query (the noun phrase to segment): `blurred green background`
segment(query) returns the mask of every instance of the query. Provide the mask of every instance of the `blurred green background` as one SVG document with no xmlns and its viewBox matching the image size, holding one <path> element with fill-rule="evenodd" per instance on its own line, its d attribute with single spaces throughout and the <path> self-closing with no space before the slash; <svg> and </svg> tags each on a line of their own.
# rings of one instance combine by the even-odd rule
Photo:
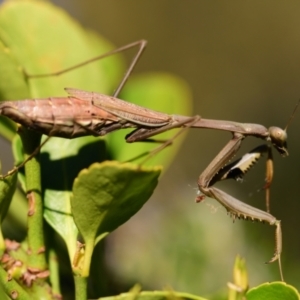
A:
<svg viewBox="0 0 300 300">
<path fill-rule="evenodd" d="M 147 49 L 136 69 L 135 73 L 146 71 L 168 71 L 184 78 L 191 86 L 194 97 L 194 113 L 206 118 L 219 119 L 262 124 L 267 127 L 272 125 L 285 126 L 300 96 L 300 1 L 220 1 L 162 0 L 158 1 L 120 0 L 61 0 L 53 2 L 65 9 L 85 26 L 97 31 L 116 45 L 120 46 L 143 38 L 149 41 Z M 190 131 L 174 162 L 164 174 L 156 191 L 152 198 L 137 215 L 111 235 L 107 243 L 107 260 L 115 280 L 128 286 L 139 281 L 145 289 L 160 289 L 168 285 L 177 290 L 203 295 L 225 287 L 232 276 L 232 266 L 237 253 L 246 258 L 251 286 L 266 281 L 280 280 L 277 263 L 270 265 L 263 264 L 272 257 L 274 249 L 274 228 L 264 224 L 238 221 L 233 224 L 223 208 L 215 201 L 208 199 L 202 204 L 195 204 L 198 176 L 232 136 L 228 133 L 195 129 Z M 283 159 L 275 152 L 275 175 L 271 192 L 271 213 L 283 222 L 283 269 L 286 281 L 300 289 L 300 241 L 299 237 L 300 217 L 300 180 L 300 148 L 299 139 L 300 111 L 288 130 L 290 157 Z M 265 164 L 262 160 L 246 177 L 243 183 L 225 182 L 217 185 L 237 198 L 264 210 L 264 192 L 256 193 L 263 184 Z M 239 153 L 244 153 L 257 146 L 262 141 L 249 137 Z"/>
</svg>

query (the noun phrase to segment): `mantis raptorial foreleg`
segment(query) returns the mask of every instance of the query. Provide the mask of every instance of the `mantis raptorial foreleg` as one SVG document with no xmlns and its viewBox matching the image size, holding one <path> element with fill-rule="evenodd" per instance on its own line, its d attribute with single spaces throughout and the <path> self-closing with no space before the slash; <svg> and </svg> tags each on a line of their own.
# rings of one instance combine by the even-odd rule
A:
<svg viewBox="0 0 300 300">
<path fill-rule="evenodd" d="M 270 214 L 242 202 L 228 194 L 217 188 L 212 185 L 218 181 L 233 178 L 237 180 L 241 179 L 243 176 L 261 156 L 263 153 L 268 152 L 267 167 L 267 177 L 266 181 L 267 197 L 267 201 L 269 196 L 269 188 L 272 180 L 273 172 L 273 166 L 271 152 L 271 148 L 267 145 L 263 145 L 256 148 L 249 153 L 245 155 L 240 159 L 230 164 L 226 165 L 236 153 L 240 147 L 241 143 L 245 136 L 239 133 L 233 133 L 233 137 L 212 161 L 209 165 L 199 177 L 198 184 L 199 190 L 204 194 L 197 197 L 197 202 L 201 202 L 204 198 L 206 196 L 213 198 L 218 201 L 221 205 L 225 207 L 227 211 L 234 220 L 237 218 L 255 220 L 262 222 L 266 222 L 272 225 L 276 226 L 275 242 L 275 252 L 273 257 L 268 263 L 278 260 L 281 279 L 283 282 L 283 277 L 280 257 L 282 250 L 282 237 L 280 221 Z"/>
<path fill-rule="evenodd" d="M 264 144 L 255 148 L 248 153 L 243 156 L 239 159 L 231 163 L 226 165 L 219 170 L 210 181 L 210 186 L 213 186 L 216 182 L 227 179 L 234 179 L 238 181 L 243 180 L 243 177 L 259 159 L 265 153 L 267 153 L 266 167 L 266 171 L 265 184 L 263 188 L 266 192 L 266 211 L 270 214 L 270 187 L 272 182 L 273 176 L 273 163 L 272 150 L 270 146 L 266 144 Z"/>
</svg>

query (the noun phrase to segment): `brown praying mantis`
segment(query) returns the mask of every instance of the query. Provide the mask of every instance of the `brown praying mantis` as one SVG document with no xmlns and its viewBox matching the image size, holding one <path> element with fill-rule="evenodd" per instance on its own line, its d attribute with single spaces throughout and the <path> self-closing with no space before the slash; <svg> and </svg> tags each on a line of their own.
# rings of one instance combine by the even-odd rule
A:
<svg viewBox="0 0 300 300">
<path fill-rule="evenodd" d="M 65 97 L 14 101 L 5 101 L 0 104 L 0 114 L 7 117 L 29 129 L 48 135 L 47 139 L 20 165 L 16 167 L 6 175 L 1 177 L 3 178 L 15 172 L 37 153 L 50 137 L 55 136 L 69 139 L 88 135 L 102 136 L 114 131 L 125 128 L 134 128 L 134 130 L 125 137 L 126 142 L 131 143 L 139 141 L 144 141 L 158 134 L 174 128 L 182 128 L 179 132 L 170 139 L 154 150 L 153 154 L 170 144 L 185 128 L 202 128 L 228 131 L 232 133 L 233 137 L 213 160 L 199 177 L 198 182 L 199 191 L 203 193 L 196 198 L 199 203 L 205 196 L 212 197 L 225 207 L 232 218 L 241 218 L 266 222 L 276 227 L 276 243 L 274 256 L 269 262 L 278 260 L 281 278 L 283 280 L 280 258 L 282 250 L 282 237 L 280 221 L 269 213 L 246 204 L 236 199 L 230 195 L 212 186 L 218 181 L 232 178 L 238 180 L 243 176 L 264 153 L 268 153 L 267 164 L 267 176 L 266 180 L 267 202 L 269 201 L 269 190 L 273 175 L 273 165 L 270 145 L 259 146 L 235 162 L 228 164 L 237 152 L 244 138 L 251 136 L 261 138 L 273 145 L 276 150 L 283 156 L 288 156 L 286 126 L 284 130 L 278 127 L 267 128 L 261 125 L 209 119 L 204 119 L 199 116 L 190 117 L 178 115 L 171 115 L 156 111 L 121 100 L 116 97 L 131 73 L 146 44 L 146 41 L 140 41 L 123 47 L 89 61 L 90 62 L 138 45 L 140 48 L 113 97 L 97 93 L 68 88 L 69 97 Z M 72 67 L 66 71 L 76 68 Z"/>
</svg>

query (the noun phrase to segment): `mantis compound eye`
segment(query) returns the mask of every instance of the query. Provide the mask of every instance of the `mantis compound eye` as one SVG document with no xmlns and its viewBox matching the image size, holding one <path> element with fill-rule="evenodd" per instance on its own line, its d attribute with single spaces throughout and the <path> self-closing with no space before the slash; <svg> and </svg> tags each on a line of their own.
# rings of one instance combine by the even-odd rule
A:
<svg viewBox="0 0 300 300">
<path fill-rule="evenodd" d="M 286 131 L 278 127 L 271 127 L 270 126 L 269 131 L 271 142 L 273 145 L 282 156 L 286 156 L 288 155 L 287 146 L 287 135 Z"/>
</svg>

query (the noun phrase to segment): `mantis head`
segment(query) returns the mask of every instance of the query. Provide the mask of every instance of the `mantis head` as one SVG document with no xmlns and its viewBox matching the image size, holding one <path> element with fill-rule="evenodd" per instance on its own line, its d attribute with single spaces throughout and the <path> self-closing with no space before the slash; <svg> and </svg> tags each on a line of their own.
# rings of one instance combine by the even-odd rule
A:
<svg viewBox="0 0 300 300">
<path fill-rule="evenodd" d="M 282 156 L 288 156 L 287 145 L 287 129 L 291 122 L 299 106 L 300 102 L 300 100 L 299 100 L 295 107 L 293 112 L 291 116 L 288 121 L 287 125 L 286 125 L 285 129 L 280 129 L 282 128 L 272 126 L 272 127 L 269 128 L 269 136 L 270 140 L 273 145 Z"/>
<path fill-rule="evenodd" d="M 270 140 L 272 144 L 282 156 L 288 156 L 287 143 L 287 133 L 285 128 L 284 130 L 278 127 L 273 126 L 269 128 L 269 134 Z"/>
</svg>

